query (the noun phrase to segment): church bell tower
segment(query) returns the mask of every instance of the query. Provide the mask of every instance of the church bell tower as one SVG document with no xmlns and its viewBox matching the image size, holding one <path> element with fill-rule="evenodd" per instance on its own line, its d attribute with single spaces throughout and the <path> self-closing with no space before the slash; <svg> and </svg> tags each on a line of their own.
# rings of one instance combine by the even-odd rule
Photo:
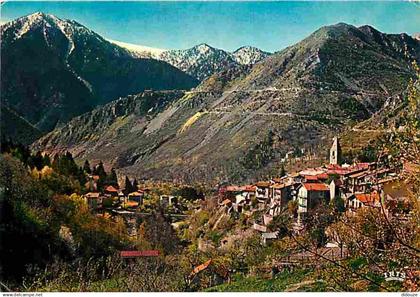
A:
<svg viewBox="0 0 420 297">
<path fill-rule="evenodd" d="M 341 163 L 341 148 L 339 142 L 338 137 L 334 137 L 333 139 L 333 143 L 330 150 L 330 164 L 335 165 L 340 165 Z"/>
</svg>

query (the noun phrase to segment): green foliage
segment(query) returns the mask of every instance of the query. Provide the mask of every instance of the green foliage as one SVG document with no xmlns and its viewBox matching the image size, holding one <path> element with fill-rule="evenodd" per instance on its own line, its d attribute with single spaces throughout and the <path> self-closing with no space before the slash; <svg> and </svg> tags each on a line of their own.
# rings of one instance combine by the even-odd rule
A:
<svg viewBox="0 0 420 297">
<path fill-rule="evenodd" d="M 336 218 L 334 214 L 331 210 L 330 207 L 322 203 L 315 208 L 308 212 L 307 218 L 305 220 L 305 224 L 307 227 L 307 234 L 309 238 L 309 242 L 316 247 L 320 247 L 324 246 L 327 242 L 327 236 L 325 232 L 327 227 L 333 223 Z"/>
<path fill-rule="evenodd" d="M 90 164 L 88 160 L 85 160 L 83 167 L 83 169 L 87 174 L 91 174 L 92 172 Z"/>
<path fill-rule="evenodd" d="M 239 162 L 247 169 L 256 169 L 261 168 L 266 165 L 267 165 L 269 161 L 273 158 L 274 154 L 273 143 L 274 145 L 274 133 L 270 130 L 263 140 L 258 143 L 246 153 L 244 157 Z"/>
<path fill-rule="evenodd" d="M 282 177 L 286 176 L 287 173 L 285 169 L 284 164 L 282 164 L 281 167 L 280 173 L 280 177 Z"/>
<path fill-rule="evenodd" d="M 223 233 L 216 231 L 217 230 L 212 230 L 207 233 L 207 237 L 217 246 L 219 245 L 220 241 L 220 240 L 223 236 Z"/>
<path fill-rule="evenodd" d="M 331 203 L 334 211 L 339 213 L 343 213 L 346 209 L 345 202 L 341 197 L 337 197 L 333 199 L 332 199 Z"/>
<path fill-rule="evenodd" d="M 125 176 L 125 180 L 124 185 L 125 189 L 124 189 L 126 194 L 133 193 L 131 192 L 137 191 L 137 187 L 134 186 L 128 177 L 129 176 Z"/>
<path fill-rule="evenodd" d="M 114 202 L 112 197 L 107 197 L 103 199 L 103 207 L 108 208 L 112 207 Z"/>
<path fill-rule="evenodd" d="M 202 200 L 204 199 L 204 193 L 198 189 L 195 188 L 190 186 L 184 186 L 180 188 L 175 190 L 173 193 L 174 196 L 179 196 L 189 201 Z"/>
<path fill-rule="evenodd" d="M 170 254 L 174 253 L 178 250 L 179 246 L 178 247 L 179 241 L 175 232 L 172 227 L 170 222 L 164 215 L 161 209 L 153 212 L 145 221 L 145 237 L 147 241 L 151 244 L 153 248 L 158 249 L 162 251 L 166 254 Z"/>
<path fill-rule="evenodd" d="M 68 259 L 74 257 L 81 258 L 100 255 L 107 255 L 123 247 L 126 243 L 126 233 L 125 226 L 93 215 L 88 211 L 85 201 L 75 194 L 70 196 L 61 194 L 79 192 L 80 188 L 79 182 L 71 177 L 62 175 L 50 168 L 36 173 L 32 176 L 24 164 L 9 155 L 0 155 L 0 236 L 2 240 L 0 247 L 0 261 L 7 274 L 5 278 L 10 281 L 17 282 L 25 275 L 30 277 L 32 272 L 26 269 L 35 266 L 42 268 L 55 258 Z M 65 164 L 71 164 L 72 158 L 68 155 L 63 157 L 57 157 L 55 167 L 66 172 L 74 167 L 66 167 Z M 69 239 L 64 239 L 60 234 L 60 230 L 64 227 L 69 228 Z M 22 242 L 31 242 L 30 246 L 22 243 Z"/>
<path fill-rule="evenodd" d="M 114 168 L 112 168 L 110 172 L 107 176 L 106 178 L 106 182 L 105 182 L 107 185 L 118 186 L 118 180 L 116 172 Z"/>
<path fill-rule="evenodd" d="M 302 291 L 301 287 L 295 285 L 306 279 L 314 279 L 313 271 L 306 269 L 298 269 L 293 271 L 283 271 L 278 274 L 272 279 L 266 279 L 259 277 L 245 277 L 239 274 L 235 275 L 232 282 L 228 284 L 224 284 L 206 289 L 207 292 L 282 292 L 289 288 L 297 287 L 301 291 Z M 304 291 L 314 291 L 313 286 L 317 285 L 316 278 L 313 282 L 309 282 L 309 284 Z"/>
</svg>

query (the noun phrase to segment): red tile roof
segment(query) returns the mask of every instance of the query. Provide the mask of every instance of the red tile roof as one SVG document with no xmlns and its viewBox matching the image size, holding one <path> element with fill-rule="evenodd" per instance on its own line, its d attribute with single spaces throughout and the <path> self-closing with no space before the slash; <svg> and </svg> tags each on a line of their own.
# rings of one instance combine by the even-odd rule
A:
<svg viewBox="0 0 420 297">
<path fill-rule="evenodd" d="M 277 189 L 281 189 L 286 187 L 288 185 L 284 183 L 277 183 L 273 185 L 272 188 Z"/>
<path fill-rule="evenodd" d="M 256 184 L 257 187 L 264 187 L 266 188 L 270 186 L 270 182 L 262 181 L 258 182 Z"/>
<path fill-rule="evenodd" d="M 363 193 L 355 194 L 356 199 L 357 199 L 363 203 L 371 203 L 378 202 L 380 201 L 380 197 L 378 193 L 377 192 L 374 192 L 370 193 Z"/>
<path fill-rule="evenodd" d="M 99 198 L 100 194 L 95 192 L 90 192 L 86 194 L 85 197 L 91 199 L 95 199 Z"/>
<path fill-rule="evenodd" d="M 227 186 L 225 189 L 225 191 L 230 192 L 238 192 L 242 191 L 242 187 L 236 186 Z"/>
<path fill-rule="evenodd" d="M 246 185 L 245 187 L 245 191 L 250 192 L 255 192 L 256 190 L 256 186 L 252 185 Z"/>
<path fill-rule="evenodd" d="M 231 203 L 231 200 L 227 199 L 226 199 L 222 201 L 222 205 L 226 205 Z"/>
<path fill-rule="evenodd" d="M 194 275 L 204 270 L 210 265 L 212 260 L 211 259 L 202 264 L 196 267 L 195 267 L 191 273 L 191 275 Z"/>
<path fill-rule="evenodd" d="M 318 179 L 316 175 L 305 175 L 304 178 L 308 181 L 317 181 Z"/>
<path fill-rule="evenodd" d="M 109 187 L 108 185 L 105 189 L 105 191 L 110 192 L 116 192 L 117 194 L 118 190 L 116 188 L 110 185 Z"/>
<path fill-rule="evenodd" d="M 327 185 L 319 183 L 303 183 L 303 186 L 309 191 L 329 191 L 329 187 Z"/>
<path fill-rule="evenodd" d="M 317 179 L 322 180 L 326 180 L 330 177 L 329 176 L 327 173 L 324 173 L 316 175 Z"/>
</svg>

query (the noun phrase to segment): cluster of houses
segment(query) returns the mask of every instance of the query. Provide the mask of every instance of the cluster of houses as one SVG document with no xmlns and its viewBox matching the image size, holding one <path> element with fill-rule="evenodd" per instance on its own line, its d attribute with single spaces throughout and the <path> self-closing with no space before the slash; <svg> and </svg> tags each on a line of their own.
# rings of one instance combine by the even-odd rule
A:
<svg viewBox="0 0 420 297">
<path fill-rule="evenodd" d="M 89 192 L 82 196 L 87 204 L 90 210 L 95 211 L 103 208 L 109 206 L 116 206 L 128 209 L 134 209 L 142 205 L 144 196 L 150 191 L 146 188 L 139 188 L 134 191 L 126 190 L 125 188 L 121 188 L 115 185 L 105 185 L 102 191 L 98 191 L 97 182 L 100 177 L 92 175 L 94 176 L 89 176 L 89 187 L 92 191 Z"/>
<path fill-rule="evenodd" d="M 262 233 L 263 242 L 276 238 L 276 232 L 269 232 L 268 226 L 274 217 L 287 207 L 290 201 L 294 201 L 297 206 L 297 226 L 301 225 L 307 213 L 323 202 L 328 203 L 334 199 L 341 198 L 347 211 L 352 212 L 359 208 L 366 207 L 382 207 L 381 201 L 393 202 L 406 201 L 408 191 L 403 187 L 399 186 L 398 175 L 395 169 L 389 168 L 379 168 L 376 162 L 369 163 L 341 164 L 341 150 L 338 138 L 335 137 L 330 152 L 330 164 L 315 168 L 309 168 L 296 173 L 279 178 L 258 182 L 252 185 L 223 187 L 219 191 L 219 204 L 229 212 L 242 212 L 248 210 L 260 210 L 264 213 L 259 223 L 254 223 L 254 228 Z"/>
<path fill-rule="evenodd" d="M 134 210 L 140 207 L 144 202 L 144 198 L 150 193 L 151 189 L 143 186 L 137 186 L 137 189 L 127 190 L 127 187 L 125 188 L 114 185 L 105 185 L 102 191 L 98 191 L 97 182 L 100 177 L 92 175 L 89 178 L 88 187 L 91 191 L 82 196 L 91 211 L 96 211 L 107 207 L 118 208 L 129 210 Z M 170 195 L 160 195 L 159 200 L 160 205 L 165 208 L 169 206 L 178 207 L 178 197 Z"/>
</svg>

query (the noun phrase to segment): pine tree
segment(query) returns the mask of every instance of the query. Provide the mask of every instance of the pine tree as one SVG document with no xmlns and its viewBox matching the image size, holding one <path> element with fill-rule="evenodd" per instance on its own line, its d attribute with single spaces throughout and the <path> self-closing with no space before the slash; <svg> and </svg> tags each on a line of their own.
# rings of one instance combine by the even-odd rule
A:
<svg viewBox="0 0 420 297">
<path fill-rule="evenodd" d="M 47 166 L 51 166 L 51 162 L 50 158 L 48 154 L 44 154 L 42 164 L 43 162 L 43 167 Z"/>
<path fill-rule="evenodd" d="M 31 155 L 31 156 L 28 161 L 28 165 L 32 168 L 36 168 L 37 170 L 41 170 L 43 167 L 43 157 L 40 151 L 38 151 L 35 155 Z"/>
<path fill-rule="evenodd" d="M 84 164 L 83 169 L 87 174 L 91 174 L 92 172 L 89 161 L 87 160 L 85 160 Z"/>
<path fill-rule="evenodd" d="M 118 186 L 118 182 L 117 175 L 114 168 L 112 168 L 109 175 L 107 177 L 107 184 L 115 186 Z"/>
<path fill-rule="evenodd" d="M 133 186 L 131 182 L 128 177 L 129 176 L 125 176 L 125 181 L 124 183 L 125 187 L 125 191 L 127 195 L 128 194 L 132 192 L 133 192 Z"/>
<path fill-rule="evenodd" d="M 85 187 L 85 185 L 87 182 L 88 181 L 87 178 L 86 174 L 83 168 L 81 167 L 79 167 L 78 174 L 77 178 L 79 182 L 82 187 Z"/>
<path fill-rule="evenodd" d="M 286 171 L 283 164 L 282 164 L 280 172 L 280 177 L 286 176 Z"/>
<path fill-rule="evenodd" d="M 135 178 L 132 184 L 133 186 L 133 190 L 136 191 L 138 190 L 138 183 L 136 179 Z"/>
<path fill-rule="evenodd" d="M 52 164 L 51 165 L 54 171 L 58 172 L 59 170 L 59 161 L 60 157 L 59 154 L 55 154 L 53 160 Z"/>
<path fill-rule="evenodd" d="M 103 165 L 103 163 L 101 160 L 98 165 L 94 168 L 93 172 L 94 174 L 99 176 L 99 177 L 104 179 L 104 180 L 106 179 L 106 175 L 107 175 Z"/>
<path fill-rule="evenodd" d="M 98 190 L 102 190 L 106 182 L 107 176 L 107 175 L 104 168 L 103 163 L 101 160 L 98 165 L 95 168 L 94 166 L 93 174 L 99 176 L 99 178 L 97 182 L 97 186 Z"/>
</svg>

